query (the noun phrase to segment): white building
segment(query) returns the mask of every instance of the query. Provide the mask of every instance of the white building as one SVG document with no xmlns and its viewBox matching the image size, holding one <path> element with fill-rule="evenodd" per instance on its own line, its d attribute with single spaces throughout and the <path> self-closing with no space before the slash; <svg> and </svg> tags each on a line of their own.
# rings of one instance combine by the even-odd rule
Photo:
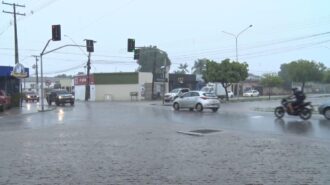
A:
<svg viewBox="0 0 330 185">
<path fill-rule="evenodd" d="M 131 98 L 138 100 L 143 100 L 145 92 L 144 93 L 145 88 L 145 84 L 152 83 L 152 73 L 136 72 L 126 72 L 124 73 L 96 73 L 90 75 L 90 100 L 93 101 L 124 101 L 131 100 Z M 75 100 L 85 100 L 85 95 L 87 80 L 87 76 L 76 76 L 74 79 L 74 84 Z M 130 96 L 133 94 L 138 96 Z"/>
</svg>

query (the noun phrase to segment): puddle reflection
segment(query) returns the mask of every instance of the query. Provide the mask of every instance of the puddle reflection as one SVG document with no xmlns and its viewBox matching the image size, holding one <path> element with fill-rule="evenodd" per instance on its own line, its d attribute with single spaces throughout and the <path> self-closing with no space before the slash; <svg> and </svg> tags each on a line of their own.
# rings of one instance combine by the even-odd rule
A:
<svg viewBox="0 0 330 185">
<path fill-rule="evenodd" d="M 322 119 L 323 120 L 319 120 L 319 124 L 320 128 L 325 128 L 330 130 L 330 120 Z"/>
<path fill-rule="evenodd" d="M 282 119 L 277 119 L 273 122 L 275 122 L 276 126 L 280 128 L 283 132 L 288 133 L 290 133 L 302 135 L 306 135 L 312 132 L 313 130 L 313 126 L 310 121 L 287 121 L 287 122 Z"/>
</svg>

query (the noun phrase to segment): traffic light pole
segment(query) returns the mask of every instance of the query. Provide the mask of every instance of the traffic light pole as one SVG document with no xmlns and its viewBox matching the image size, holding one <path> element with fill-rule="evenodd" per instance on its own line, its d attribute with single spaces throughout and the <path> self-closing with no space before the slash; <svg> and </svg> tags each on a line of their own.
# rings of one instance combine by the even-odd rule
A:
<svg viewBox="0 0 330 185">
<path fill-rule="evenodd" d="M 50 53 L 56 51 L 65 47 L 73 46 L 78 47 L 85 47 L 87 46 L 78 45 L 74 45 L 70 44 L 62 46 L 46 52 L 45 51 L 49 44 L 52 40 L 53 39 L 49 39 L 43 50 L 40 55 L 40 65 L 41 75 L 40 79 L 41 87 L 41 112 L 44 112 L 45 111 L 44 106 L 44 90 L 43 73 L 43 55 L 49 54 Z"/>
<path fill-rule="evenodd" d="M 87 79 L 86 86 L 85 97 L 85 101 L 88 101 L 90 98 L 90 67 L 91 69 L 90 64 L 91 64 L 90 61 L 91 56 L 91 52 L 88 52 L 88 56 L 87 67 Z"/>
</svg>

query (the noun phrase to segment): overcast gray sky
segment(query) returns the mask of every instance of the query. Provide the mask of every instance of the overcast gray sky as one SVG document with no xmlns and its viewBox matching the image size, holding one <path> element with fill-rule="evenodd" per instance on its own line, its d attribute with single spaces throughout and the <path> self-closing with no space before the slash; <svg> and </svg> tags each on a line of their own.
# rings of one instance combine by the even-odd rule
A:
<svg viewBox="0 0 330 185">
<path fill-rule="evenodd" d="M 187 63 L 191 69 L 195 60 L 202 58 L 207 58 L 220 61 L 226 58 L 235 59 L 235 38 L 222 32 L 224 31 L 237 34 L 252 24 L 254 26 L 247 30 L 238 37 L 238 54 L 239 61 L 248 63 L 250 72 L 259 75 L 270 72 L 279 72 L 281 64 L 300 59 L 314 60 L 330 67 L 330 0 L 202 0 L 168 0 L 164 1 L 156 0 L 97 0 L 93 1 L 79 0 L 17 0 L 16 3 L 25 4 L 26 8 L 16 8 L 19 13 L 26 13 L 26 17 L 18 16 L 18 30 L 20 62 L 27 67 L 31 67 L 36 61 L 30 55 L 39 55 L 46 43 L 51 37 L 51 24 L 61 24 L 62 30 L 62 41 L 50 43 L 48 50 L 67 44 L 77 43 L 84 44 L 84 39 L 96 39 L 95 51 L 92 55 L 92 72 L 105 72 L 134 71 L 138 66 L 133 59 L 133 53 L 127 53 L 127 38 L 135 38 L 137 46 L 147 46 L 154 45 L 167 52 L 172 62 L 171 71 L 175 70 L 180 63 Z M 86 62 L 85 49 L 73 48 L 65 48 L 58 52 L 49 54 L 44 56 L 44 71 L 46 75 L 51 76 L 64 73 L 69 74 L 75 74 L 80 71 L 85 71 L 84 66 Z M 13 16 L 8 14 L 0 13 L 0 65 L 14 66 L 14 55 Z M 1 4 L 1 10 L 12 11 L 12 7 Z M 9 0 L 4 2 L 14 3 Z"/>
</svg>

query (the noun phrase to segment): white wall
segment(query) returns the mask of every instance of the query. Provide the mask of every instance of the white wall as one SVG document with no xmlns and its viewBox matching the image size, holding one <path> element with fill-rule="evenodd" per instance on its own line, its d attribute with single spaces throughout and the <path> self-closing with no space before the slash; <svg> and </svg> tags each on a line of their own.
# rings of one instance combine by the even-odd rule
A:
<svg viewBox="0 0 330 185">
<path fill-rule="evenodd" d="M 75 100 L 85 100 L 85 89 L 86 89 L 85 85 L 77 85 L 79 86 L 75 86 Z"/>
<path fill-rule="evenodd" d="M 131 100 L 130 93 L 131 92 L 137 92 L 139 91 L 139 87 L 138 84 L 126 84 L 124 85 L 96 85 L 95 88 L 96 95 L 95 98 L 96 101 L 107 101 L 105 100 L 112 101 L 126 101 Z"/>
<path fill-rule="evenodd" d="M 75 86 L 75 100 L 79 100 L 83 101 L 85 100 L 85 96 L 86 86 L 84 85 L 77 85 L 79 86 Z M 95 89 L 96 89 L 95 85 L 90 85 L 90 99 L 91 101 L 95 101 Z"/>
<path fill-rule="evenodd" d="M 142 96 L 141 96 L 145 88 L 144 85 L 146 83 L 152 83 L 152 79 L 153 77 L 152 73 L 146 72 L 139 72 L 138 75 L 138 84 L 139 82 L 138 87 L 138 97 L 139 95 L 138 99 L 140 100 L 145 98 Z"/>
</svg>

